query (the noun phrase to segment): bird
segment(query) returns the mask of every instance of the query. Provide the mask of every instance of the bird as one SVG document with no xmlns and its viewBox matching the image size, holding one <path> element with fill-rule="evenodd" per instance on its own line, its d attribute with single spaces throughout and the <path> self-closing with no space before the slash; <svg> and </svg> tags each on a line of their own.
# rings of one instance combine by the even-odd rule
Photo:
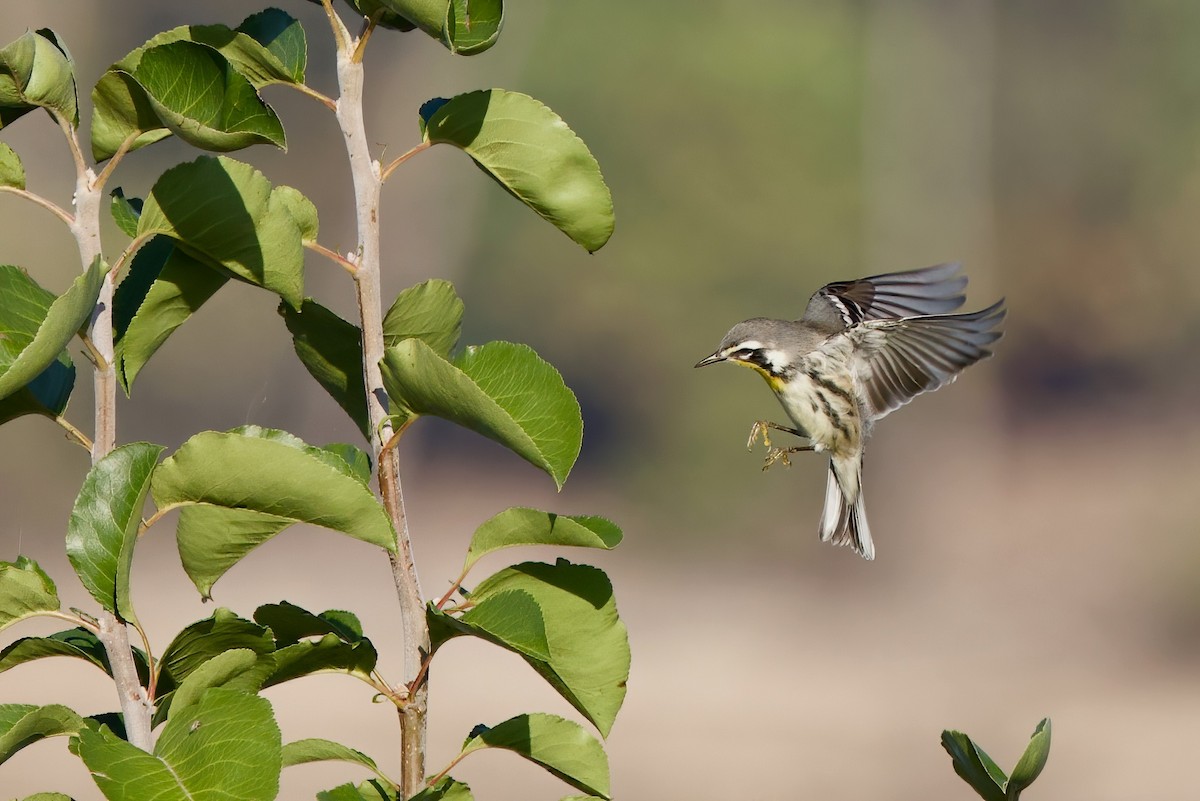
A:
<svg viewBox="0 0 1200 801">
<path fill-rule="evenodd" d="M 953 382 L 965 368 L 992 355 L 991 347 L 1003 334 L 998 328 L 1006 314 L 1005 299 L 973 313 L 952 313 L 964 304 L 967 280 L 957 262 L 830 283 L 813 293 L 799 321 L 753 318 L 734 324 L 713 353 L 697 362 L 695 368 L 728 361 L 760 372 L 780 402 L 793 426 L 761 420 L 752 425 L 748 448 L 761 436 L 768 450 L 764 471 L 779 461 L 790 466 L 789 455 L 803 450 L 827 453 L 830 457 L 823 513 L 819 525 L 819 540 L 850 548 L 867 560 L 874 560 L 875 548 L 865 511 L 861 479 L 865 444 L 875 423 L 922 393 L 933 391 Z M 769 430 L 781 430 L 807 440 L 806 444 L 784 448 L 771 446 Z"/>
</svg>

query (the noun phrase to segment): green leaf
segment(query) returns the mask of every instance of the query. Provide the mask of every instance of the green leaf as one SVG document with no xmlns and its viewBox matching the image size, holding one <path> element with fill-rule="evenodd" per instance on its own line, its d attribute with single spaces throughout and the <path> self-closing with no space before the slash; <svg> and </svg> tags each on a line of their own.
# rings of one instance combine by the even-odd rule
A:
<svg viewBox="0 0 1200 801">
<path fill-rule="evenodd" d="M 41 792 L 27 797 L 22 801 L 74 801 L 68 796 L 60 793 L 52 792 Z"/>
<path fill-rule="evenodd" d="M 96 635 L 87 629 L 79 627 L 58 632 L 47 637 L 30 637 L 17 640 L 0 651 L 0 673 L 24 663 L 48 657 L 63 656 L 78 658 L 94 665 L 108 674 L 112 673 L 106 650 Z M 133 648 L 135 663 L 139 678 L 145 686 L 148 681 L 149 671 L 145 654 L 139 649 Z"/>
<path fill-rule="evenodd" d="M 389 784 L 393 785 L 390 779 L 380 771 L 374 760 L 361 752 L 339 743 L 319 738 L 308 738 L 283 745 L 283 768 L 320 761 L 344 761 L 364 767 Z"/>
<path fill-rule="evenodd" d="M 580 138 L 554 112 L 535 99 L 520 93 L 496 89 L 461 94 L 448 100 L 435 99 L 422 106 L 420 114 L 424 139 L 432 144 L 447 143 L 463 149 L 478 166 L 506 190 L 591 253 L 601 248 L 612 235 L 614 224 L 612 196 L 601 175 L 598 163 Z"/>
<path fill-rule="evenodd" d="M 84 727 L 83 719 L 76 713 L 65 706 L 57 705 L 40 706 L 21 704 L 2 704 L 0 708 L 0 763 L 5 762 L 19 750 L 47 737 L 76 733 Z"/>
<path fill-rule="evenodd" d="M 950 756 L 955 772 L 965 781 L 986 801 L 1005 801 L 1004 787 L 1009 779 L 992 759 L 965 734 L 959 731 L 945 730 L 942 734 L 942 746 Z"/>
<path fill-rule="evenodd" d="M 23 165 L 17 153 L 6 143 L 0 142 L 0 186 L 11 187 L 22 190 L 26 188 L 26 180 Z"/>
<path fill-rule="evenodd" d="M 103 608 L 130 622 L 138 622 L 130 598 L 130 569 L 146 496 L 150 486 L 150 478 L 164 447 L 139 441 L 118 447 L 95 463 L 85 478 L 69 520 L 66 544 L 68 558 L 84 586 Z"/>
<path fill-rule="evenodd" d="M 327 791 L 317 792 L 317 801 L 401 801 L 398 792 L 398 788 L 389 782 L 372 779 L 355 786 L 351 783 L 344 784 Z M 463 801 L 471 801 L 468 795 Z M 414 799 L 421 798 L 419 793 Z"/>
<path fill-rule="evenodd" d="M 344 673 L 363 678 L 369 677 L 378 660 L 377 652 L 371 642 L 364 639 L 354 643 L 347 643 L 336 634 L 328 634 L 317 641 L 303 641 L 279 649 L 274 656 L 274 667 L 263 686 L 273 686 L 293 679 L 318 673 Z"/>
<path fill-rule="evenodd" d="M 334 634 L 346 642 L 355 643 L 364 640 L 361 624 L 356 616 L 349 612 L 338 610 L 328 610 L 318 615 L 285 601 L 278 604 L 262 605 L 255 610 L 254 619 L 258 624 L 270 628 L 278 646 L 294 644 L 307 637 Z"/>
<path fill-rule="evenodd" d="M 484 727 L 467 740 L 462 749 L 463 755 L 486 748 L 496 748 L 510 750 L 540 766 L 577 789 L 604 799 L 611 798 L 608 760 L 602 745 L 580 725 L 555 715 L 536 713 L 519 715 L 490 728 Z"/>
<path fill-rule="evenodd" d="M 1037 726 L 1026 749 L 1011 773 L 1006 789 L 1007 801 L 1017 801 L 1020 795 L 1042 772 L 1048 758 L 1051 740 L 1051 724 L 1049 718 L 1044 718 Z"/>
<path fill-rule="evenodd" d="M 437 610 L 432 604 L 426 609 L 433 651 L 448 640 L 461 634 L 479 637 L 533 660 L 544 662 L 552 658 L 541 607 L 532 595 L 519 589 L 482 599 L 458 618 Z"/>
<path fill-rule="evenodd" d="M 303 242 L 316 242 L 319 231 L 319 222 L 317 210 L 314 204 L 298 190 L 290 186 L 280 185 L 273 191 L 296 223 L 300 230 Z"/>
<path fill-rule="evenodd" d="M 179 27 L 157 35 L 112 66 L 93 89 L 94 116 L 92 138 L 93 156 L 100 162 L 112 156 L 127 137 L 134 137 L 133 150 L 175 133 L 193 145 L 209 150 L 229 150 L 258 143 L 284 144 L 282 127 L 274 111 L 258 97 L 257 90 L 272 83 L 302 83 L 306 56 L 304 34 L 298 23 L 282 11 L 274 9 L 248 17 L 236 31 L 222 25 Z M 189 78 L 185 81 L 171 81 L 172 70 Z"/>
<path fill-rule="evenodd" d="M 131 238 L 137 236 L 137 226 L 144 203 L 141 198 L 126 198 L 122 189 L 118 186 L 110 194 L 111 198 L 110 211 L 114 221 L 122 232 Z"/>
<path fill-rule="evenodd" d="M 72 60 L 53 32 L 46 28 L 35 32 L 28 32 L 0 50 L 0 128 L 7 126 L 31 110 L 40 107 L 57 114 L 74 127 L 78 125 L 77 93 Z"/>
<path fill-rule="evenodd" d="M 66 293 L 44 306 L 46 295 L 20 268 L 8 265 L 0 266 L 0 398 L 7 397 L 36 379 L 54 363 L 75 334 L 89 320 L 108 268 L 98 257 L 87 270 L 76 279 Z"/>
<path fill-rule="evenodd" d="M 391 27 L 402 27 L 403 21 L 410 21 L 409 28 L 414 24 L 457 55 L 474 55 L 490 48 L 497 40 L 503 20 L 503 0 L 349 0 L 350 4 L 366 16 L 370 16 L 370 8 L 383 7 L 393 14 Z"/>
<path fill-rule="evenodd" d="M 303 298 L 303 256 L 302 231 L 291 210 L 295 202 L 290 190 L 273 189 L 268 179 L 250 165 L 225 157 L 202 157 L 192 162 L 181 164 L 163 173 L 153 186 L 139 219 L 138 236 L 161 234 L 174 238 L 192 255 L 225 269 L 240 279 L 279 294 L 292 308 L 299 308 Z"/>
<path fill-rule="evenodd" d="M 243 430 L 226 433 L 203 432 L 190 438 L 155 470 L 151 492 L 160 510 L 185 505 L 176 531 L 183 568 L 206 598 L 216 580 L 249 552 L 290 524 L 302 522 L 321 526 L 394 551 L 397 541 L 388 516 L 369 488 L 340 456 L 299 442 L 275 439 Z"/>
<path fill-rule="evenodd" d="M 206 263 L 188 254 L 168 236 L 156 236 L 140 249 L 132 262 L 129 274 L 117 287 L 114 300 L 114 325 L 116 329 L 116 355 L 118 380 L 128 396 L 137 375 L 165 340 L 228 281 L 228 275 L 210 268 Z"/>
<path fill-rule="evenodd" d="M 241 801 L 271 801 L 277 796 L 281 766 L 281 737 L 269 703 L 264 698 L 220 686 L 206 691 L 199 702 L 168 721 L 151 755 L 114 736 L 106 727 L 82 730 L 75 741 L 78 754 L 82 758 L 105 797 L 111 801 L 193 801 L 197 799 L 237 799 Z"/>
<path fill-rule="evenodd" d="M 610 581 L 601 570 L 587 565 L 576 565 L 560 559 L 555 565 L 528 562 L 499 571 L 476 587 L 469 597 L 478 607 L 492 598 L 515 592 L 531 595 L 541 612 L 549 654 L 547 659 L 539 659 L 523 654 L 528 663 L 607 737 L 625 696 L 630 662 L 627 630 L 618 617 Z"/>
<path fill-rule="evenodd" d="M 250 693 L 258 693 L 271 669 L 271 659 L 261 660 L 258 653 L 250 649 L 232 649 L 219 654 L 204 662 L 188 675 L 171 695 L 167 719 L 186 712 L 188 708 L 198 703 L 206 691 L 214 687 L 228 687 Z"/>
<path fill-rule="evenodd" d="M 433 785 L 425 788 L 408 801 L 473 801 L 473 796 L 468 785 L 455 780 L 448 776 L 443 778 Z"/>
<path fill-rule="evenodd" d="M 410 338 L 387 350 L 381 363 L 386 389 L 392 400 L 413 413 L 438 416 L 475 431 L 511 449 L 532 464 L 548 473 L 560 489 L 578 456 L 582 441 L 582 420 L 578 403 L 556 370 L 526 346 L 503 342 L 468 348 L 451 364 L 420 340 Z"/>
<path fill-rule="evenodd" d="M 15 562 L 0 562 L 0 629 L 41 613 L 57 611 L 60 607 L 55 585 L 49 577 L 34 561 L 20 555 Z"/>
<path fill-rule="evenodd" d="M 228 609 L 218 608 L 211 617 L 195 622 L 181 631 L 166 648 L 159 660 L 157 688 L 159 697 L 175 689 L 195 671 L 211 659 L 230 650 L 245 649 L 259 655 L 272 654 L 275 644 L 268 630 L 238 616 Z"/>
<path fill-rule="evenodd" d="M 615 524 L 599 516 L 565 516 L 533 509 L 514 507 L 504 511 L 485 522 L 476 530 L 467 551 L 464 572 L 472 567 L 481 557 L 503 548 L 525 545 L 555 545 L 598 548 L 612 550 L 622 541 L 622 532 Z"/>
<path fill-rule="evenodd" d="M 74 385 L 75 367 L 65 350 L 52 363 L 29 384 L 0 401 L 0 424 L 27 414 L 39 414 L 53 419 L 64 413 Z M 0 352 L 4 346 L 0 344 Z"/>
<path fill-rule="evenodd" d="M 41 287 L 21 268 L 8 265 L 0 266 L 0 376 L 4 373 L 34 339 L 56 299 L 54 295 Z M 0 402 L 0 423 L 28 414 L 41 414 L 52 417 L 60 415 L 65 409 L 74 385 L 75 369 L 66 351 L 62 350 L 39 374 L 23 387 L 14 391 Z"/>
<path fill-rule="evenodd" d="M 384 340 L 387 347 L 394 347 L 406 339 L 415 338 L 423 341 L 439 356 L 447 358 L 459 339 L 464 306 L 450 282 L 438 279 L 431 279 L 403 290 L 389 309 L 383 321 Z"/>
<path fill-rule="evenodd" d="M 361 330 L 311 299 L 306 299 L 298 311 L 280 303 L 279 309 L 292 336 L 294 349 L 302 364 L 351 419 L 365 438 L 369 440 L 371 434 L 362 369 Z"/>
</svg>

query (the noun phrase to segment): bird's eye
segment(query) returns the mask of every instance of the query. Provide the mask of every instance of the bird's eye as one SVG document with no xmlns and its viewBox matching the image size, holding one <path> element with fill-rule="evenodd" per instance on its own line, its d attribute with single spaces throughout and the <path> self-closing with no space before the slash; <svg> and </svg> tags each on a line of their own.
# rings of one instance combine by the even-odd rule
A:
<svg viewBox="0 0 1200 801">
<path fill-rule="evenodd" d="M 741 348 L 733 354 L 734 358 L 745 361 L 751 360 L 757 350 L 750 348 Z"/>
</svg>

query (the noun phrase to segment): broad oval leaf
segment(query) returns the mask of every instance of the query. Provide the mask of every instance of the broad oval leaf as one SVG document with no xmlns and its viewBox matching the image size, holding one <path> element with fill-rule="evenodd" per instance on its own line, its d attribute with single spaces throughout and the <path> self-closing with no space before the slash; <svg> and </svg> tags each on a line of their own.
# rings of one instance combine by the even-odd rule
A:
<svg viewBox="0 0 1200 801">
<path fill-rule="evenodd" d="M 118 380 L 128 396 L 135 379 L 150 358 L 173 332 L 187 320 L 229 280 L 229 275 L 211 268 L 204 262 L 190 255 L 168 236 L 155 236 L 138 251 L 125 278 L 117 287 L 114 300 L 115 353 Z"/>
<path fill-rule="evenodd" d="M 484 555 L 504 548 L 525 545 L 556 545 L 599 548 L 611 551 L 622 541 L 622 532 L 616 525 L 604 518 L 595 516 L 567 516 L 526 508 L 514 507 L 501 512 L 484 523 L 476 530 L 467 551 L 463 572 L 469 569 Z"/>
<path fill-rule="evenodd" d="M 177 240 L 191 254 L 224 269 L 240 279 L 279 294 L 292 308 L 299 308 L 303 298 L 303 248 L 301 227 L 292 213 L 291 198 L 285 199 L 282 188 L 272 189 L 270 181 L 252 166 L 226 157 L 204 157 L 172 168 L 160 175 L 144 204 L 138 227 L 138 236 L 145 238 L 159 233 Z"/>
<path fill-rule="evenodd" d="M 394 782 L 381 772 L 373 759 L 357 750 L 336 742 L 320 738 L 308 738 L 283 745 L 283 768 L 320 761 L 344 761 L 364 767 L 389 784 L 394 786 Z"/>
<path fill-rule="evenodd" d="M 361 624 L 357 617 L 352 613 L 341 610 L 330 610 L 317 614 L 285 601 L 278 604 L 269 604 L 258 607 L 254 615 L 255 622 L 270 629 L 275 639 L 277 647 L 296 643 L 307 637 L 335 634 L 345 642 L 354 643 L 364 640 Z"/>
<path fill-rule="evenodd" d="M 581 139 L 552 110 L 528 95 L 497 89 L 470 92 L 447 100 L 438 98 L 423 105 L 420 111 L 422 130 L 426 142 L 452 144 L 463 150 L 502 187 L 587 250 L 594 253 L 610 239 L 614 227 L 613 200 L 595 159 Z"/>
<path fill-rule="evenodd" d="M 230 650 L 245 649 L 261 656 L 274 652 L 275 644 L 268 630 L 238 616 L 230 610 L 219 607 L 211 617 L 195 622 L 181 631 L 165 649 L 157 664 L 158 676 L 156 687 L 159 697 L 174 690 L 195 671 L 211 659 Z"/>
<path fill-rule="evenodd" d="M 303 83 L 307 61 L 307 43 L 303 26 L 294 18 L 277 8 L 269 8 L 246 17 L 236 30 L 250 37 L 273 57 L 284 75 L 294 83 Z M 274 66 L 268 63 L 268 70 L 273 80 L 283 80 L 273 77 L 279 74 Z M 254 60 L 267 61 L 261 54 L 255 53 Z M 250 77 L 248 69 L 243 67 L 242 71 Z"/>
<path fill-rule="evenodd" d="M 1006 801 L 1004 788 L 1007 783 L 1008 778 L 995 762 L 964 733 L 959 731 L 945 730 L 942 734 L 942 746 L 951 757 L 954 771 L 986 801 Z"/>
<path fill-rule="evenodd" d="M 397 539 L 386 513 L 369 488 L 340 456 L 302 443 L 276 438 L 281 432 L 242 430 L 228 433 L 206 432 L 193 436 L 155 470 L 151 492 L 160 509 L 178 506 L 194 506 L 203 511 L 184 509 L 176 532 L 183 565 L 200 592 L 206 596 L 217 578 L 257 546 L 294 522 L 321 526 L 394 551 Z"/>
<path fill-rule="evenodd" d="M 1048 758 L 1051 741 L 1051 723 L 1049 718 L 1043 718 L 1036 727 L 1028 745 L 1011 774 L 1006 789 L 1007 801 L 1017 801 L 1020 795 L 1040 774 L 1044 768 Z"/>
<path fill-rule="evenodd" d="M 36 379 L 54 363 L 75 334 L 89 319 L 98 297 L 108 268 L 98 257 L 85 272 L 76 278 L 66 293 L 46 305 L 47 293 L 35 284 L 21 268 L 8 265 L 0 266 L 0 399 L 7 397 Z"/>
<path fill-rule="evenodd" d="M 586 565 L 576 565 L 560 559 L 555 565 L 529 562 L 505 569 L 484 580 L 469 596 L 477 604 L 504 593 L 519 591 L 531 595 L 541 610 L 550 657 L 543 660 L 523 655 L 527 662 L 606 737 L 625 698 L 630 662 L 628 634 L 618 616 L 611 584 L 602 570 Z"/>
<path fill-rule="evenodd" d="M 387 391 L 392 400 L 414 414 L 433 415 L 457 423 L 502 444 L 551 476 L 560 489 L 579 454 L 582 441 L 582 420 L 578 402 L 557 371 L 528 347 L 503 341 L 465 349 L 451 364 L 418 339 L 408 339 L 386 350 L 381 366 Z"/>
<path fill-rule="evenodd" d="M 31 110 L 40 107 L 57 114 L 73 127 L 78 125 L 77 91 L 72 60 L 53 32 L 47 29 L 28 32 L 0 50 L 0 129 L 10 124 Z"/>
<path fill-rule="evenodd" d="M 146 496 L 149 490 L 151 474 L 164 447 L 139 441 L 118 447 L 95 463 L 85 478 L 69 519 L 66 546 L 68 558 L 84 586 L 103 608 L 130 622 L 137 622 L 130 596 L 130 569 Z"/>
<path fill-rule="evenodd" d="M 491 728 L 481 727 L 467 740 L 462 749 L 463 755 L 486 748 L 496 748 L 509 750 L 542 767 L 575 788 L 603 799 L 611 798 L 609 767 L 608 760 L 602 745 L 579 724 L 555 715 L 540 713 L 518 715 Z"/>
<path fill-rule="evenodd" d="M 238 799 L 242 801 L 272 801 L 277 797 L 281 764 L 281 737 L 268 700 L 234 689 L 219 687 L 207 690 L 198 702 L 168 721 L 151 755 L 115 736 L 107 727 L 81 730 L 74 745 L 105 797 L 111 801 L 192 801 L 196 799 Z"/>
<path fill-rule="evenodd" d="M 364 639 L 350 644 L 336 634 L 328 634 L 316 641 L 303 641 L 279 648 L 273 656 L 273 667 L 263 686 L 272 686 L 294 679 L 318 673 L 344 673 L 366 680 L 378 662 L 378 655 L 371 641 Z"/>
<path fill-rule="evenodd" d="M 0 187 L 9 187 L 22 190 L 26 188 L 25 172 L 19 156 L 8 144 L 0 142 Z"/>
<path fill-rule="evenodd" d="M 20 555 L 15 562 L 0 562 L 0 629 L 41 613 L 57 611 L 60 607 L 55 584 L 36 562 Z"/>
<path fill-rule="evenodd" d="M 298 358 L 308 371 L 351 419 L 365 439 L 370 439 L 370 426 L 362 368 L 361 329 L 311 299 L 305 299 L 299 310 L 295 310 L 285 304 L 280 304 L 279 310 L 293 339 L 293 346 Z"/>
<path fill-rule="evenodd" d="M 85 727 L 84 720 L 70 708 L 59 705 L 38 706 L 22 704 L 2 704 L 0 708 L 0 764 L 5 761 L 22 748 L 47 737 L 75 734 Z"/>
<path fill-rule="evenodd" d="M 379 0 L 380 4 L 414 23 L 426 33 L 439 41 L 453 53 L 461 55 L 472 55 L 485 51 L 496 42 L 503 22 L 503 0 Z"/>
<path fill-rule="evenodd" d="M 430 279 L 401 291 L 386 314 L 382 326 L 386 346 L 394 346 L 406 339 L 415 338 L 423 341 L 436 353 L 446 359 L 457 344 L 460 336 L 464 305 L 450 282 L 439 279 Z"/>
<path fill-rule="evenodd" d="M 162 719 L 168 720 L 178 714 L 186 712 L 189 707 L 199 702 L 207 690 L 216 687 L 227 687 L 250 693 L 258 693 L 272 668 L 272 661 L 269 657 L 264 659 L 252 649 L 232 649 L 216 655 L 201 664 L 187 676 L 179 686 L 166 698 L 156 699 L 158 703 L 155 718 L 156 725 Z"/>
<path fill-rule="evenodd" d="M 49 657 L 66 656 L 83 660 L 112 675 L 107 652 L 97 636 L 89 630 L 79 627 L 42 637 L 30 637 L 17 640 L 0 651 L 0 673 L 22 664 Z M 135 663 L 140 681 L 145 685 L 148 681 L 149 671 L 146 656 L 140 649 L 133 648 Z"/>
<path fill-rule="evenodd" d="M 451 638 L 463 635 L 475 636 L 487 640 L 532 660 L 544 662 L 552 658 L 541 607 L 532 595 L 521 590 L 512 590 L 479 600 L 459 618 L 438 610 L 431 604 L 427 609 L 427 618 L 430 631 L 431 647 L 434 651 Z"/>
</svg>

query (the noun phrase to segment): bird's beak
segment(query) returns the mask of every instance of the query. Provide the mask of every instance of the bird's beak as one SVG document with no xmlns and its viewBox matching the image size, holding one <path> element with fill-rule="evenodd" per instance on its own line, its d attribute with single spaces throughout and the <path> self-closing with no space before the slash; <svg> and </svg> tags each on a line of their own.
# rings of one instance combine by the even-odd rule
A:
<svg viewBox="0 0 1200 801">
<path fill-rule="evenodd" d="M 705 366 L 726 360 L 726 357 L 721 355 L 719 351 L 718 351 L 703 359 L 694 365 L 695 368 Z"/>
</svg>

